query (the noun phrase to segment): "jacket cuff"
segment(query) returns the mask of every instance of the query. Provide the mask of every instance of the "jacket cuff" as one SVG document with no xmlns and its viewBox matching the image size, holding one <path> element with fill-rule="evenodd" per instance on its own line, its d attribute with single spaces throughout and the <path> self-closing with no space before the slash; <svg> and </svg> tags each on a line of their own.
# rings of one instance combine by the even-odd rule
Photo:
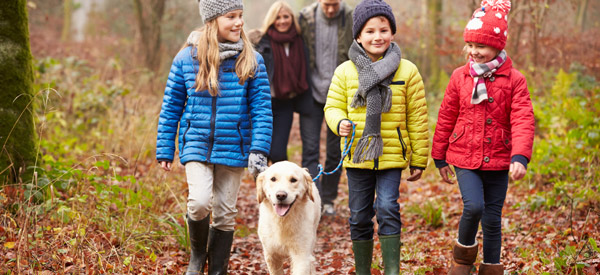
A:
<svg viewBox="0 0 600 275">
<path fill-rule="evenodd" d="M 434 159 L 434 162 L 437 169 L 442 168 L 448 166 L 448 163 L 444 160 L 440 160 Z"/>
<path fill-rule="evenodd" d="M 525 156 L 518 154 L 511 157 L 511 163 L 518 162 L 522 164 L 525 168 L 526 169 L 527 169 L 527 165 L 529 161 L 528 160 Z"/>
<path fill-rule="evenodd" d="M 255 150 L 251 150 L 250 153 L 263 155 L 263 156 L 267 157 L 269 155 L 261 151 Z"/>
<path fill-rule="evenodd" d="M 339 137 L 340 126 L 343 121 L 347 121 L 351 122 L 351 120 L 347 119 L 343 119 L 338 122 L 336 133 L 337 131 L 336 135 L 338 135 Z"/>
</svg>

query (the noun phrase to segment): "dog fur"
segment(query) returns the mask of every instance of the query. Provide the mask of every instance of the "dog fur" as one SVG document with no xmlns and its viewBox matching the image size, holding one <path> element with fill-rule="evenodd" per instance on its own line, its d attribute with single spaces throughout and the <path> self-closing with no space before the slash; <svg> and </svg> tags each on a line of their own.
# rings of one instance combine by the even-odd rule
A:
<svg viewBox="0 0 600 275">
<path fill-rule="evenodd" d="M 272 275 L 283 275 L 283 265 L 285 260 L 291 259 L 291 274 L 300 275 L 315 274 L 314 259 L 313 253 L 317 238 L 317 230 L 321 213 L 321 200 L 316 186 L 307 170 L 291 162 L 283 161 L 275 163 L 257 177 L 256 184 L 259 207 L 259 214 L 258 233 L 269 272 Z"/>
</svg>

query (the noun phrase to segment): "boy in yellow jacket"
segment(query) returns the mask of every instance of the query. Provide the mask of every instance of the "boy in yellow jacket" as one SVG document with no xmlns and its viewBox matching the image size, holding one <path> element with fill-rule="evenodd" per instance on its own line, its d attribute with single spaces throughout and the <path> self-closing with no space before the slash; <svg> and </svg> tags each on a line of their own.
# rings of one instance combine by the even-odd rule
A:
<svg viewBox="0 0 600 275">
<path fill-rule="evenodd" d="M 410 176 L 406 180 L 413 181 L 418 180 L 426 167 L 429 149 L 427 108 L 423 82 L 416 66 L 408 60 L 402 59 L 398 45 L 392 41 L 396 30 L 395 19 L 390 6 L 382 0 L 364 0 L 356 6 L 353 16 L 353 29 L 354 41 L 349 51 L 350 60 L 338 66 L 333 77 L 324 109 L 327 123 L 331 130 L 340 136 L 350 136 L 353 122 L 356 126 L 355 139 L 349 154 L 344 158 L 344 166 L 348 175 L 350 217 L 349 221 L 357 275 L 370 274 L 373 247 L 374 225 L 371 219 L 377 214 L 378 231 L 386 274 L 399 274 L 400 237 L 401 225 L 398 198 L 402 170 L 410 166 Z"/>
</svg>

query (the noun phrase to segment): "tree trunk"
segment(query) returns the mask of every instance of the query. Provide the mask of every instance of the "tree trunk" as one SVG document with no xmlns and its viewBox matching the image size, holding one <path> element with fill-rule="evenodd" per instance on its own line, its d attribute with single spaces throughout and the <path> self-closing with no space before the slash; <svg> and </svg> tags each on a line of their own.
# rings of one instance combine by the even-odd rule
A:
<svg viewBox="0 0 600 275">
<path fill-rule="evenodd" d="M 71 30 L 72 8 L 72 0 L 64 0 L 63 3 L 63 24 L 61 37 L 61 41 L 66 41 L 70 40 L 71 34 Z"/>
<path fill-rule="evenodd" d="M 512 0 L 512 6 L 511 10 L 512 15 L 509 19 L 509 24 L 512 29 L 511 33 L 514 34 L 508 39 L 512 39 L 513 47 L 510 52 L 511 52 L 513 57 L 518 57 L 519 55 L 522 34 L 523 34 L 525 28 L 526 22 L 525 23 L 526 18 L 525 17 L 528 13 L 529 8 L 522 1 Z M 520 14 L 520 19 L 518 20 L 514 19 Z M 524 7 L 521 6 L 524 5 Z"/>
<path fill-rule="evenodd" d="M 145 67 L 153 71 L 157 71 L 160 67 L 161 49 L 161 25 L 165 7 L 165 0 L 133 0 L 137 21 L 139 36 L 138 44 L 141 48 L 141 55 L 142 61 Z"/>
<path fill-rule="evenodd" d="M 442 10 L 442 0 L 427 0 L 427 14 L 429 26 L 427 41 L 427 49 L 428 67 L 426 72 L 429 76 L 430 82 L 428 86 L 437 88 L 439 86 L 440 70 L 440 57 L 438 49 L 441 45 L 442 30 L 441 32 L 442 20 L 441 12 Z"/>
<path fill-rule="evenodd" d="M 576 24 L 581 32 L 585 31 L 585 25 L 587 24 L 583 24 L 586 22 L 586 14 L 588 7 L 588 0 L 581 0 L 578 9 L 579 9 L 577 15 L 576 20 Z"/>
<path fill-rule="evenodd" d="M 34 122 L 32 109 L 33 95 L 32 91 L 33 77 L 32 59 L 29 41 L 28 22 L 26 4 L 28 0 L 4 0 L 0 8 L 0 57 L 0 109 L 0 184 L 6 183 L 9 179 L 14 180 L 25 171 L 27 167 L 35 165 L 36 155 Z M 25 178 L 30 178 L 31 174 L 27 173 Z"/>
<path fill-rule="evenodd" d="M 532 29 L 533 43 L 532 41 L 533 57 L 533 62 L 534 66 L 538 66 L 539 56 L 539 40 L 541 37 L 543 30 L 543 26 L 545 18 L 548 8 L 548 0 L 541 0 L 541 1 L 534 3 L 534 10 L 532 14 L 533 22 L 534 25 Z M 532 2 L 529 3 L 532 4 Z"/>
</svg>

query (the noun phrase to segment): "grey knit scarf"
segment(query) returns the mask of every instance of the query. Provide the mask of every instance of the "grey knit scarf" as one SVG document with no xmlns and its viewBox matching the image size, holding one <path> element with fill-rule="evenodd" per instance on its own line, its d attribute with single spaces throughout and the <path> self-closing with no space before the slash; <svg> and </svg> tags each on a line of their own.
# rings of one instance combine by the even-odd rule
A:
<svg viewBox="0 0 600 275">
<path fill-rule="evenodd" d="M 222 61 L 230 57 L 232 57 L 238 54 L 243 50 L 244 44 L 243 40 L 241 38 L 238 42 L 234 43 L 229 42 L 225 43 L 219 43 L 220 61 Z M 191 46 L 193 45 L 197 45 L 199 39 L 202 34 L 200 31 L 192 31 L 187 39 L 187 45 Z"/>
<path fill-rule="evenodd" d="M 366 106 L 366 116 L 364 129 L 361 137 L 358 141 L 355 150 L 354 163 L 360 163 L 366 160 L 374 160 L 383 154 L 383 142 L 381 134 L 381 119 L 382 113 L 390 110 L 392 102 L 392 92 L 390 88 L 390 84 L 396 71 L 399 67 L 401 59 L 401 52 L 397 44 L 392 42 L 382 58 L 373 62 L 362 47 L 361 47 L 355 39 L 349 50 L 349 55 L 350 59 L 357 67 L 359 77 L 359 86 L 357 91 L 354 96 L 350 106 L 354 108 L 362 107 Z"/>
<path fill-rule="evenodd" d="M 243 40 L 241 39 L 236 43 L 229 43 L 231 42 L 223 43 L 219 43 L 219 50 L 220 60 L 222 61 L 226 59 L 234 56 L 238 54 L 243 50 L 244 44 Z"/>
</svg>

